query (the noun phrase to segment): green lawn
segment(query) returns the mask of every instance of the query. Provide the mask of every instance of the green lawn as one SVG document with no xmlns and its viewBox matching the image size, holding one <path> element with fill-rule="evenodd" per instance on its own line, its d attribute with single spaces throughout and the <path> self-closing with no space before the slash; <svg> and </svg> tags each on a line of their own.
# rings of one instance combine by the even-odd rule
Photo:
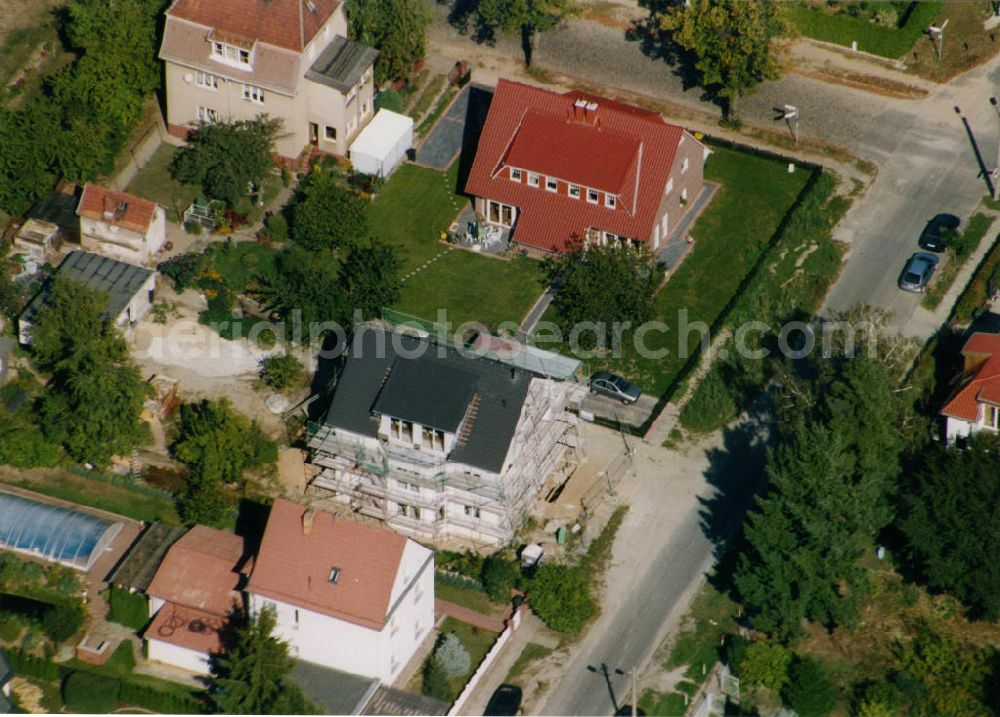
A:
<svg viewBox="0 0 1000 717">
<path fill-rule="evenodd" d="M 511 261 L 504 261 L 449 247 L 440 241 L 441 232 L 447 230 L 468 199 L 456 192 L 458 165 L 457 161 L 444 173 L 406 163 L 396 171 L 370 207 L 369 222 L 371 234 L 399 247 L 402 253 L 405 274 L 438 257 L 435 261 L 404 282 L 402 299 L 393 309 L 434 321 L 440 308 L 447 311 L 447 319 L 454 326 L 467 321 L 480 321 L 492 328 L 507 320 L 518 324 L 544 289 L 539 265 L 536 261 L 520 256 Z"/>
<path fill-rule="evenodd" d="M 695 223 L 690 234 L 696 241 L 689 254 L 658 295 L 655 302 L 655 318 L 671 328 L 666 333 L 651 332 L 645 336 L 645 346 L 652 351 L 666 349 L 670 352 L 660 359 L 643 357 L 627 341 L 620 357 L 599 357 L 588 361 L 591 371 L 607 368 L 636 381 L 645 392 L 658 396 L 666 392 L 684 369 L 687 359 L 679 354 L 679 323 L 684 310 L 688 326 L 698 321 L 712 326 L 737 292 L 742 282 L 769 245 L 782 220 L 808 181 L 809 171 L 800 169 L 789 175 L 785 162 L 716 147 L 705 165 L 705 178 L 721 185 L 712 200 Z M 693 331 L 688 338 L 690 351 L 696 349 L 701 336 Z M 552 344 L 538 343 L 542 347 L 552 348 Z M 544 318 L 553 319 L 552 309 Z"/>
<path fill-rule="evenodd" d="M 453 678 L 450 682 L 454 696 L 457 696 L 496 640 L 497 634 L 448 617 L 442 624 L 441 629 L 442 635 L 452 632 L 456 633 L 470 657 L 470 670 L 468 674 Z"/>
<path fill-rule="evenodd" d="M 435 575 L 435 597 L 445 601 L 460 605 L 485 615 L 501 618 L 505 615 L 507 606 L 493 603 L 486 594 L 472 589 L 460 587 L 440 579 Z"/>
<path fill-rule="evenodd" d="M 169 165 L 178 148 L 165 142 L 157 150 L 146 166 L 140 170 L 126 189 L 128 193 L 158 202 L 166 208 L 168 217 L 172 221 L 178 222 L 183 212 L 200 193 L 199 187 L 180 184 L 170 176 Z"/>
<path fill-rule="evenodd" d="M 5 466 L 0 466 L 0 482 L 9 484 L 53 497 L 130 517 L 137 520 L 148 522 L 159 520 L 171 524 L 179 524 L 174 502 L 170 498 L 147 494 L 122 486 L 115 485 L 98 479 L 93 479 L 57 469 L 46 471 L 36 471 L 29 477 L 21 472 Z"/>
<path fill-rule="evenodd" d="M 944 0 L 922 0 L 909 4 L 909 10 L 899 12 L 905 3 L 872 1 L 866 4 L 876 13 L 878 8 L 897 12 L 899 26 L 894 28 L 880 26 L 863 17 L 853 17 L 847 14 L 838 14 L 812 9 L 806 3 L 785 3 L 789 17 L 796 31 L 808 37 L 849 47 L 855 40 L 860 51 L 896 59 L 900 58 L 908 52 L 930 25 L 934 23 L 944 4 Z"/>
</svg>

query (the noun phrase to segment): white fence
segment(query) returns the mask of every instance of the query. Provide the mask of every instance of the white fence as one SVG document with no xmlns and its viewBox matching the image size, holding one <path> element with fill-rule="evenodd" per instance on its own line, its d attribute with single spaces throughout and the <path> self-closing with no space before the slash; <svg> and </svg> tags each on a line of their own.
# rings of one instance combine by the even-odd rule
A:
<svg viewBox="0 0 1000 717">
<path fill-rule="evenodd" d="M 506 626 L 478 666 L 476 670 L 452 705 L 447 714 L 450 717 L 461 714 L 463 706 L 476 687 L 500 654 L 506 644 L 520 625 L 522 612 L 528 608 L 526 603 L 522 603 L 507 622 Z"/>
</svg>

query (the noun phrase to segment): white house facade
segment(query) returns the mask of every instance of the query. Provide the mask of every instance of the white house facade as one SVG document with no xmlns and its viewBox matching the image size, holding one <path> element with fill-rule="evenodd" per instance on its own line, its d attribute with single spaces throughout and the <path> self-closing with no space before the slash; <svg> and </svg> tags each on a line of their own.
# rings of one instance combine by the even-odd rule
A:
<svg viewBox="0 0 1000 717">
<path fill-rule="evenodd" d="M 976 332 L 968 339 L 961 352 L 964 360 L 963 373 L 956 379 L 956 387 L 940 413 L 945 419 L 945 431 L 947 443 L 951 446 L 980 431 L 1000 432 L 1000 334 Z"/>
<path fill-rule="evenodd" d="M 265 534 L 247 586 L 248 606 L 253 613 L 268 609 L 276 616 L 276 635 L 288 642 L 292 656 L 301 660 L 391 683 L 432 631 L 434 619 L 434 552 L 411 540 L 385 530 L 336 517 L 279 499 L 273 506 Z"/>
<path fill-rule="evenodd" d="M 92 184 L 86 184 L 77 211 L 80 218 L 80 235 L 81 245 L 86 251 L 99 254 L 124 262 L 139 265 L 147 265 L 166 242 L 166 216 L 163 207 L 154 202 L 120 192 L 114 192 Z"/>
</svg>

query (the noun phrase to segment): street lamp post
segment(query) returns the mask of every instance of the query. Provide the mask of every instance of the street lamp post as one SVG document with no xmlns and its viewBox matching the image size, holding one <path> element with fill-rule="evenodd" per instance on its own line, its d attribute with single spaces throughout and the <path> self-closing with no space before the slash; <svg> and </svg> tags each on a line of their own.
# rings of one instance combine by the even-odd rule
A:
<svg viewBox="0 0 1000 717">
<path fill-rule="evenodd" d="M 931 26 L 927 29 L 930 36 L 935 47 L 938 61 L 942 60 L 943 48 L 943 33 L 950 19 L 946 19 L 941 25 L 940 27 L 935 26 Z"/>
<path fill-rule="evenodd" d="M 785 104 L 783 108 L 783 118 L 788 125 L 793 137 L 794 142 L 797 146 L 799 139 L 798 129 L 799 125 L 799 109 L 795 106 Z"/>
<path fill-rule="evenodd" d="M 991 174 L 992 186 L 992 196 L 994 200 L 1000 199 L 1000 138 L 998 138 L 997 151 L 997 158 L 995 168 Z M 1000 103 L 996 97 L 990 97 L 990 103 L 994 110 L 999 121 L 1000 119 Z"/>
</svg>

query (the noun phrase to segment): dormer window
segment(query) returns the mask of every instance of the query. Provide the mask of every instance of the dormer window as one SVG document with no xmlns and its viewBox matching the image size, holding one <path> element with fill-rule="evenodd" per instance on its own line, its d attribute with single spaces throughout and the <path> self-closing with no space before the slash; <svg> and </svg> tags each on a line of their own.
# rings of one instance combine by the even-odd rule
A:
<svg viewBox="0 0 1000 717">
<path fill-rule="evenodd" d="M 329 574 L 328 578 L 328 582 L 335 585 L 338 581 L 341 573 L 341 569 L 337 567 L 332 567 Z"/>
<path fill-rule="evenodd" d="M 513 166 L 510 170 L 510 180 L 517 182 L 521 182 L 522 174 L 522 170 L 518 168 L 513 168 Z"/>
<path fill-rule="evenodd" d="M 587 201 L 590 203 L 597 204 L 599 200 L 599 194 L 597 190 L 591 189 L 587 189 Z"/>
<path fill-rule="evenodd" d="M 390 421 L 390 437 L 409 443 L 413 443 L 413 422 L 404 420 L 393 418 Z"/>
<path fill-rule="evenodd" d="M 535 187 L 539 187 L 540 183 L 540 177 L 537 173 L 528 172 L 528 182 L 529 186 Z"/>
<path fill-rule="evenodd" d="M 581 195 L 581 188 L 576 185 L 569 185 L 568 194 L 571 198 L 579 199 Z"/>
<path fill-rule="evenodd" d="M 558 188 L 558 182 L 555 178 L 547 177 L 546 180 L 546 190 L 550 192 L 556 192 Z"/>
<path fill-rule="evenodd" d="M 251 63 L 250 52 L 251 51 L 218 41 L 213 41 L 213 55 L 215 59 L 231 64 L 249 67 Z"/>
<path fill-rule="evenodd" d="M 433 450 L 443 452 L 445 448 L 445 436 L 444 432 L 430 427 L 424 426 L 422 432 L 422 446 Z"/>
<path fill-rule="evenodd" d="M 611 208 L 615 208 L 616 204 L 616 197 L 611 194 L 605 194 L 605 203 L 606 207 Z"/>
</svg>

